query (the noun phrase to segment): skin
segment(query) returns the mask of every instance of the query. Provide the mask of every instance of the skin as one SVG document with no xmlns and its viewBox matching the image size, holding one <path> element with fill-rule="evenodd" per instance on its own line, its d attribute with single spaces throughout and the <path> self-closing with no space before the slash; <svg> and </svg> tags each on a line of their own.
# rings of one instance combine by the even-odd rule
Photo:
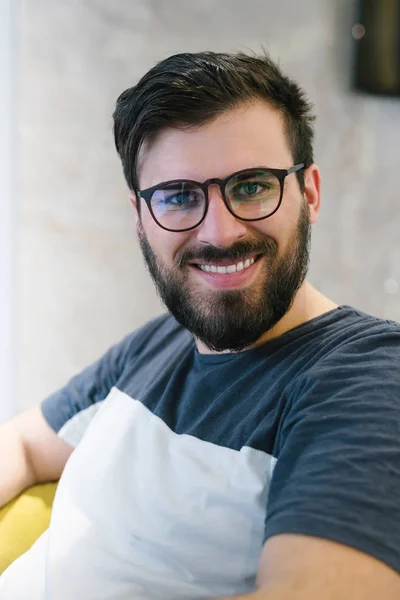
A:
<svg viewBox="0 0 400 600">
<path fill-rule="evenodd" d="M 224 114 L 206 126 L 191 130 L 164 129 L 142 153 L 140 171 L 140 188 L 144 189 L 160 182 L 176 178 L 185 178 L 202 181 L 212 177 L 223 178 L 238 170 L 258 165 L 285 169 L 293 166 L 293 159 L 285 138 L 283 124 L 280 114 L 265 103 L 255 102 Z M 265 543 L 260 558 L 258 577 L 258 591 L 245 597 L 257 600 L 377 600 L 394 600 L 400 598 L 400 576 L 383 563 L 355 549 L 330 541 L 309 536 L 286 534 L 272 537 Z M 210 186 L 210 206 L 205 221 L 197 228 L 189 232 L 173 233 L 162 230 L 153 220 L 143 200 L 141 206 L 141 219 L 136 211 L 137 223 L 142 227 L 157 258 L 169 269 L 175 269 L 177 253 L 186 248 L 198 248 L 205 244 L 226 249 L 241 240 L 258 239 L 262 236 L 270 236 L 278 245 L 281 256 L 289 246 L 298 223 L 302 202 L 308 204 L 310 225 L 316 223 L 320 209 L 320 173 L 317 165 L 311 165 L 305 172 L 305 188 L 303 196 L 294 173 L 286 178 L 283 204 L 272 217 L 258 222 L 246 223 L 235 218 L 226 209 L 217 186 Z M 259 345 L 309 320 L 336 308 L 338 306 L 304 281 L 296 294 L 289 310 L 273 328 L 261 335 L 254 345 Z M 198 295 L 218 292 L 192 269 L 188 276 Z M 258 279 L 263 273 L 263 269 L 256 269 L 252 280 L 247 284 L 257 290 Z M 198 352 L 211 353 L 210 349 L 197 339 Z M 131 200 L 136 210 L 136 198 L 132 193 Z"/>
</svg>

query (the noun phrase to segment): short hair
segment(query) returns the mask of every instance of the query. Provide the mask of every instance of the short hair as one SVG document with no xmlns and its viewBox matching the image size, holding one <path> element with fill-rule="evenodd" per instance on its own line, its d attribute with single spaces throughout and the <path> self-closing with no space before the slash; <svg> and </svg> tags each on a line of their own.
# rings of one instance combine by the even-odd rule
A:
<svg viewBox="0 0 400 600">
<path fill-rule="evenodd" d="M 202 52 L 176 54 L 158 63 L 145 74 L 136 85 L 123 92 L 118 98 L 113 116 L 115 145 L 122 162 L 125 178 L 131 191 L 139 189 L 138 174 L 138 159 L 142 145 L 166 126 L 184 129 L 204 125 L 225 112 L 258 99 L 263 101 L 279 111 L 283 117 L 286 138 L 295 164 L 301 162 L 307 167 L 313 163 L 314 116 L 313 108 L 304 91 L 298 84 L 283 73 L 278 65 L 266 54 L 257 55 Z M 304 191 L 304 175 L 301 170 L 297 174 L 300 187 Z"/>
</svg>

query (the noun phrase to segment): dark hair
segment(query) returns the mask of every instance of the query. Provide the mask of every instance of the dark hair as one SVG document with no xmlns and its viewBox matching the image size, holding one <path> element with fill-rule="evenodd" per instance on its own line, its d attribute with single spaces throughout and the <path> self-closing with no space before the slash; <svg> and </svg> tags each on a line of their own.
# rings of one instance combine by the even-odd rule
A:
<svg viewBox="0 0 400 600">
<path fill-rule="evenodd" d="M 314 135 L 312 106 L 307 99 L 303 90 L 292 80 L 283 74 L 278 65 L 266 55 L 253 56 L 242 53 L 232 54 L 208 52 L 176 54 L 158 63 L 141 78 L 137 85 L 126 90 L 118 98 L 113 116 L 115 144 L 121 159 L 127 184 L 132 191 L 138 189 L 138 158 L 141 146 L 161 129 L 167 126 L 185 128 L 206 124 L 224 112 L 245 103 L 260 99 L 280 111 L 283 116 L 287 140 L 295 163 L 304 162 L 306 167 L 313 163 L 313 139 Z M 303 170 L 297 173 L 302 191 L 304 186 Z"/>
</svg>

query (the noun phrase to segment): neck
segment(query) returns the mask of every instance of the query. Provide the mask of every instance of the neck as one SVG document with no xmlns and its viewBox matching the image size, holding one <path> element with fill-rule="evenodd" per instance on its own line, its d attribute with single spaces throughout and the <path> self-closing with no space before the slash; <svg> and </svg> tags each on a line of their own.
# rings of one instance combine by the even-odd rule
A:
<svg viewBox="0 0 400 600">
<path fill-rule="evenodd" d="M 298 291 L 291 307 L 281 320 L 270 330 L 261 336 L 256 343 L 246 349 L 253 348 L 282 335 L 288 331 L 300 325 L 337 308 L 338 305 L 323 295 L 306 281 L 305 281 Z M 205 346 L 201 340 L 196 339 L 198 351 L 203 354 L 217 354 Z M 225 351 L 221 353 L 229 353 L 229 351 Z"/>
</svg>

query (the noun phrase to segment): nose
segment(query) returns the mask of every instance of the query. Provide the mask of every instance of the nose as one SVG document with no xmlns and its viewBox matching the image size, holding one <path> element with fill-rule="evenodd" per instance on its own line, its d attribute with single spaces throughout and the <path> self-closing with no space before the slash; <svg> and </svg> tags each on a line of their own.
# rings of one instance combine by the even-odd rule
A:
<svg viewBox="0 0 400 600">
<path fill-rule="evenodd" d="M 223 200 L 219 186 L 212 184 L 209 188 L 209 202 L 207 214 L 204 220 L 198 229 L 197 237 L 199 242 L 207 243 L 219 247 L 229 247 L 240 239 L 246 236 L 247 231 L 245 222 L 241 221 L 229 212 Z"/>
</svg>

